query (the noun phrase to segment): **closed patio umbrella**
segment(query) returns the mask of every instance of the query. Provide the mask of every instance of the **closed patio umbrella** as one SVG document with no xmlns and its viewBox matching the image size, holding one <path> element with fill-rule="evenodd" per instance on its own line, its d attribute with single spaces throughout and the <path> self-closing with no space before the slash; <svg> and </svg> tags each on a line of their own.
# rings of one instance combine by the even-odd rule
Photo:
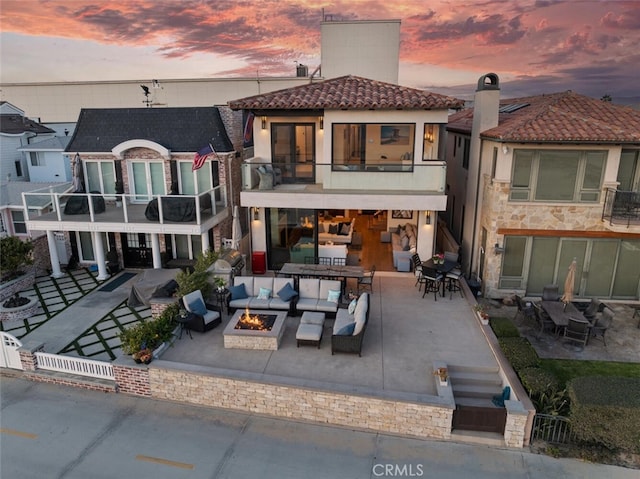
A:
<svg viewBox="0 0 640 479">
<path fill-rule="evenodd" d="M 84 192 L 82 164 L 80 156 L 77 152 L 74 158 L 73 173 L 73 178 L 72 182 L 74 190 L 72 191 L 75 193 L 82 193 Z"/>
<path fill-rule="evenodd" d="M 577 267 L 576 259 L 574 258 L 568 269 L 567 277 L 566 277 L 564 285 L 564 292 L 561 301 L 566 304 L 572 301 L 574 296 L 574 288 L 576 267 Z"/>
<path fill-rule="evenodd" d="M 239 215 L 239 208 L 236 204 L 233 209 L 232 235 L 232 240 L 233 248 L 237 250 L 239 249 L 242 236 L 242 232 L 241 227 Z"/>
</svg>

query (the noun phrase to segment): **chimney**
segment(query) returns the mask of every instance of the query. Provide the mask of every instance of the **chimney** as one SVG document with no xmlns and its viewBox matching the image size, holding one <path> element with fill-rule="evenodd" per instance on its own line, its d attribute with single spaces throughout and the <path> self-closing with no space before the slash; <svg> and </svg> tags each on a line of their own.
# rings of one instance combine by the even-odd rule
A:
<svg viewBox="0 0 640 479">
<path fill-rule="evenodd" d="M 496 73 L 489 73 L 479 78 L 474 100 L 474 110 L 472 132 L 472 142 L 478 139 L 481 132 L 498 126 L 498 115 L 500 96 L 499 79 Z"/>
</svg>

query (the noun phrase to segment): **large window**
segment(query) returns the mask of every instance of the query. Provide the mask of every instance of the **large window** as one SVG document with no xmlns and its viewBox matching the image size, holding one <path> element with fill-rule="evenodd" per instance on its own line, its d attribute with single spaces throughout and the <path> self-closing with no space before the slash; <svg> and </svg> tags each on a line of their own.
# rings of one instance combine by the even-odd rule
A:
<svg viewBox="0 0 640 479">
<path fill-rule="evenodd" d="M 15 234 L 27 234 L 27 229 L 25 221 L 24 212 L 19 210 L 12 210 L 11 213 L 13 225 L 13 229 Z"/>
<path fill-rule="evenodd" d="M 164 171 L 164 164 L 160 161 L 133 161 L 130 163 L 131 173 L 130 185 L 132 192 L 135 196 L 135 201 L 148 201 L 152 199 L 152 196 L 166 194 Z"/>
<path fill-rule="evenodd" d="M 530 150 L 515 150 L 513 166 L 510 199 L 517 201 L 572 202 L 597 202 L 599 199 L 606 156 L 606 151 Z"/>
<path fill-rule="evenodd" d="M 415 124 L 353 124 L 333 123 L 332 128 L 332 170 L 359 171 L 413 171 L 414 148 L 415 142 Z"/>
<path fill-rule="evenodd" d="M 315 179 L 315 130 L 313 124 L 271 123 L 271 132 L 272 162 L 274 167 L 280 169 L 283 183 L 312 183 Z"/>
<path fill-rule="evenodd" d="M 88 192 L 97 191 L 106 194 L 115 194 L 115 169 L 113 161 L 85 161 L 86 177 L 86 188 Z"/>
<path fill-rule="evenodd" d="M 306 258 L 313 259 L 316 255 L 315 230 L 315 211 L 311 209 L 281 208 L 270 208 L 266 209 L 267 225 L 269 260 L 269 268 L 278 269 L 286 262 L 305 263 Z"/>
<path fill-rule="evenodd" d="M 192 171 L 193 161 L 179 161 L 180 187 L 180 193 L 191 195 L 200 194 L 210 190 L 214 187 L 219 185 L 218 174 L 218 161 L 206 162 L 199 170 Z"/>
</svg>

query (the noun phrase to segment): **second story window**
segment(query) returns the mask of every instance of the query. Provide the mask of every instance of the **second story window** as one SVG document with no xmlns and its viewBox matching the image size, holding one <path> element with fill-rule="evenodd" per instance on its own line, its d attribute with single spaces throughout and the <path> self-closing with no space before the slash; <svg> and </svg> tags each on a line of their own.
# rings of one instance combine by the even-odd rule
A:
<svg viewBox="0 0 640 479">
<path fill-rule="evenodd" d="M 510 199 L 518 201 L 577 202 L 595 202 L 599 200 L 606 155 L 606 151 L 545 150 L 514 150 L 514 155 Z"/>
<path fill-rule="evenodd" d="M 415 136 L 415 124 L 356 124 L 334 123 L 332 127 L 332 170 L 337 171 L 413 171 Z"/>
<path fill-rule="evenodd" d="M 84 162 L 86 173 L 86 183 L 85 187 L 88 192 L 97 191 L 106 194 L 115 194 L 115 167 L 113 161 L 94 161 L 88 160 Z"/>
</svg>

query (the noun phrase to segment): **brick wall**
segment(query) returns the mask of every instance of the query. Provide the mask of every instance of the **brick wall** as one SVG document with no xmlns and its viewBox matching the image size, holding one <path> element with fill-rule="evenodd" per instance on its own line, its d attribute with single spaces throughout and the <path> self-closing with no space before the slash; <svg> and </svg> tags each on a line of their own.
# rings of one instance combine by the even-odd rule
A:
<svg viewBox="0 0 640 479">
<path fill-rule="evenodd" d="M 129 358 L 122 357 L 112 364 L 113 366 L 117 392 L 125 393 L 140 396 L 151 397 L 151 392 L 149 377 L 149 366 L 142 364 L 138 365 Z"/>
</svg>

